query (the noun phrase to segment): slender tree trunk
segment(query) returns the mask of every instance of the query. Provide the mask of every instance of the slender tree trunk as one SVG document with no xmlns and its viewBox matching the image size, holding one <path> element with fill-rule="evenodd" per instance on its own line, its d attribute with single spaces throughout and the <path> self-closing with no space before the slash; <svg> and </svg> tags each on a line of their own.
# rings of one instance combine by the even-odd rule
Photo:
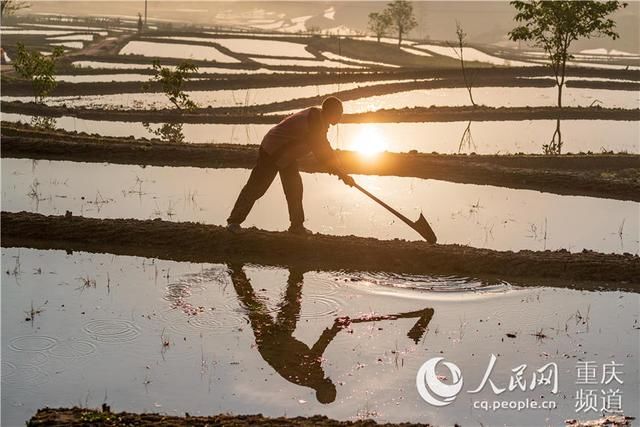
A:
<svg viewBox="0 0 640 427">
<path fill-rule="evenodd" d="M 402 30 L 399 30 L 398 37 L 398 47 L 400 47 L 402 42 Z"/>
<path fill-rule="evenodd" d="M 562 90 L 565 83 L 566 62 L 566 56 L 562 63 L 561 76 L 561 80 L 559 88 L 559 92 L 558 107 L 561 108 L 562 106 L 562 102 L 561 98 L 562 94 Z"/>
<path fill-rule="evenodd" d="M 560 84 L 558 87 L 558 108 L 562 108 L 562 94 L 563 84 Z"/>
<path fill-rule="evenodd" d="M 557 119 L 556 132 L 558 137 L 557 146 L 557 153 L 558 155 L 561 154 L 562 146 L 562 139 L 560 125 L 561 121 L 559 118 Z"/>
<path fill-rule="evenodd" d="M 466 70 L 464 65 L 463 50 L 463 42 L 461 41 L 459 45 L 460 47 L 460 56 L 461 66 L 464 82 L 469 94 L 471 103 L 475 107 L 476 105 L 473 99 L 472 92 L 472 85 L 471 81 L 467 77 Z"/>
</svg>

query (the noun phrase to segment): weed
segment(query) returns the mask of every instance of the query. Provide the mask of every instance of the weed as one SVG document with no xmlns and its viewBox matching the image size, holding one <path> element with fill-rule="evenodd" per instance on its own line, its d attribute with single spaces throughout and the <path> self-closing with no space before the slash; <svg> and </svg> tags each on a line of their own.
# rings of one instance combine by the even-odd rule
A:
<svg viewBox="0 0 640 427">
<path fill-rule="evenodd" d="M 88 276 L 84 276 L 86 277 L 81 277 L 77 279 L 81 282 L 81 284 L 76 290 L 84 291 L 85 289 L 92 288 L 96 288 L 96 279 L 92 279 Z"/>
<path fill-rule="evenodd" d="M 44 200 L 40 191 L 40 184 L 38 180 L 34 179 L 33 183 L 31 184 L 29 188 L 29 192 L 27 193 L 28 197 L 37 202 Z"/>
<path fill-rule="evenodd" d="M 36 315 L 38 315 L 45 311 L 43 307 L 45 305 L 49 302 L 46 300 L 43 305 L 37 308 L 34 308 L 33 301 L 31 301 L 31 305 L 30 310 L 28 310 L 24 311 L 27 316 L 24 321 L 34 321 Z"/>
</svg>

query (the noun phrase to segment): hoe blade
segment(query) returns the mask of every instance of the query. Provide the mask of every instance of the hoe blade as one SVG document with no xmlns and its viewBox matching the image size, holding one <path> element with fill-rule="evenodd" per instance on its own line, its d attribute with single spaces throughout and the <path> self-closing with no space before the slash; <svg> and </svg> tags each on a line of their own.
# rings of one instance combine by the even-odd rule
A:
<svg viewBox="0 0 640 427">
<path fill-rule="evenodd" d="M 420 234 L 428 243 L 433 244 L 437 243 L 437 238 L 434 232 L 429 224 L 425 218 L 421 213 L 417 221 L 413 222 L 412 228 Z"/>
<path fill-rule="evenodd" d="M 406 335 L 417 344 L 418 344 L 425 332 L 434 314 L 434 310 L 430 308 L 427 308 L 420 313 L 421 315 L 416 323 Z"/>
</svg>

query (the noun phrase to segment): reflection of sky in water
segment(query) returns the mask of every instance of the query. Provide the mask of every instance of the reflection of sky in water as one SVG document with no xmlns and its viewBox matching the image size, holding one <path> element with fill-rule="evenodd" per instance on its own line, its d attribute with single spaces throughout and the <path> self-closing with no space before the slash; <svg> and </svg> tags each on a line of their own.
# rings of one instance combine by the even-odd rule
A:
<svg viewBox="0 0 640 427">
<path fill-rule="evenodd" d="M 563 196 L 540 192 L 412 178 L 357 176 L 357 182 L 405 215 L 413 219 L 422 211 L 442 243 L 456 243 L 502 250 L 532 249 L 537 250 L 565 248 L 575 252 L 585 248 L 605 252 L 625 252 L 638 253 L 639 217 L 639 203 L 587 197 Z M 3 210 L 15 212 L 23 210 L 62 215 L 69 209 L 76 215 L 113 218 L 126 217 L 145 219 L 159 217 L 172 220 L 224 224 L 234 202 L 250 171 L 246 169 L 216 169 L 138 166 L 60 162 L 2 159 Z M 336 177 L 325 174 L 303 174 L 307 227 L 323 234 L 368 236 L 384 239 L 400 238 L 416 240 L 420 237 L 410 228 L 356 190 L 343 185 Z M 284 193 L 276 179 L 264 198 L 257 202 L 245 225 L 270 230 L 284 230 L 289 226 Z M 28 196 L 36 180 L 40 203 Z"/>
<path fill-rule="evenodd" d="M 205 91 L 189 91 L 185 92 L 199 107 L 233 107 L 259 105 L 286 101 L 294 99 L 321 96 L 341 91 L 351 90 L 360 87 L 400 82 L 397 80 L 342 83 L 304 86 L 265 88 L 256 88 L 229 90 Z M 150 109 L 159 108 L 175 108 L 164 93 L 150 92 L 152 93 L 129 93 L 105 95 L 59 96 L 45 98 L 47 105 L 63 105 L 79 107 L 122 108 Z M 2 101 L 16 101 L 29 102 L 33 101 L 33 97 L 23 96 L 3 96 Z"/>
<path fill-rule="evenodd" d="M 260 88 L 208 91 L 186 91 L 191 99 L 201 107 L 257 106 L 303 98 L 316 97 L 367 86 L 399 82 L 396 80 L 335 84 L 328 84 L 309 86 Z M 351 114 L 386 109 L 394 109 L 437 106 L 461 106 L 470 105 L 468 93 L 465 88 L 446 88 L 414 90 L 383 95 L 361 98 L 344 102 L 344 113 Z M 77 107 L 150 109 L 174 107 L 163 93 L 129 93 L 105 95 L 61 96 L 48 97 L 45 101 L 48 105 L 64 105 Z M 524 87 L 512 88 L 480 87 L 473 90 L 474 99 L 477 104 L 495 107 L 554 106 L 557 102 L 557 89 L 552 87 L 548 88 L 532 88 Z M 636 109 L 640 107 L 640 92 L 634 91 L 575 88 L 566 88 L 563 92 L 563 105 L 587 107 L 593 105 L 610 108 Z M 30 102 L 34 98 L 26 96 L 2 96 L 2 101 L 15 101 Z M 298 109 L 278 111 L 269 114 L 290 114 Z"/>
<path fill-rule="evenodd" d="M 158 43 L 143 41 L 131 41 L 121 49 L 120 54 L 125 55 L 131 54 L 152 57 L 178 58 L 200 60 L 208 60 L 217 62 L 232 63 L 239 63 L 240 61 L 230 56 L 224 54 L 214 47 L 195 45 L 167 43 Z"/>
<path fill-rule="evenodd" d="M 345 113 L 355 113 L 385 109 L 439 106 L 452 106 L 471 105 L 467 90 L 463 88 L 447 88 L 443 89 L 415 90 L 352 100 L 344 102 Z M 557 102 L 557 88 L 553 87 L 545 88 L 529 88 L 525 87 L 505 88 L 477 87 L 473 89 L 473 96 L 476 104 L 496 107 L 547 106 L 555 106 Z M 564 88 L 563 93 L 563 106 L 578 106 L 587 107 L 594 103 L 603 107 L 616 108 L 636 109 L 640 107 L 640 92 L 633 91 L 575 88 Z"/>
<path fill-rule="evenodd" d="M 223 46 L 236 53 L 258 55 L 293 57 L 314 59 L 316 57 L 305 49 L 306 45 L 303 43 L 296 43 L 273 40 L 260 40 L 244 38 L 217 38 L 195 37 L 171 36 L 165 36 L 158 39 L 166 39 L 184 41 L 190 41 L 210 43 L 215 43 Z"/>
<path fill-rule="evenodd" d="M 108 69 L 122 69 L 124 70 L 143 69 L 150 70 L 150 64 L 123 63 L 113 62 L 91 61 L 74 61 L 71 65 L 81 68 Z M 269 70 L 264 68 L 256 69 L 230 68 L 216 67 L 198 67 L 198 73 L 209 74 L 265 74 L 284 73 L 288 74 L 293 73 L 302 73 L 304 72 L 290 71 Z M 166 65 L 166 68 L 174 69 L 174 66 Z"/>
<path fill-rule="evenodd" d="M 528 66 L 541 66 L 537 63 L 509 60 L 490 55 L 471 47 L 464 47 L 462 51 L 465 61 L 478 61 L 503 66 L 515 66 L 519 67 Z M 443 46 L 427 44 L 417 44 L 415 47 L 428 50 L 437 54 L 450 57 L 456 59 L 460 59 L 456 52 L 460 49 L 447 46 Z"/>
<path fill-rule="evenodd" d="M 334 147 L 347 150 L 360 148 L 364 151 L 380 148 L 392 152 L 406 152 L 413 150 L 424 152 L 493 154 L 500 153 L 542 153 L 542 146 L 550 141 L 557 123 L 551 119 L 530 121 L 492 121 L 472 122 L 470 128 L 472 140 L 461 145 L 461 138 L 469 122 L 397 123 L 353 124 L 341 124 L 330 128 L 328 137 Z M 561 125 L 564 145 L 563 152 L 599 152 L 603 150 L 640 154 L 640 129 L 635 121 L 589 120 L 562 120 Z M 182 128 L 187 143 L 200 143 L 258 144 L 273 124 L 198 124 L 185 123 Z M 104 136 L 121 136 L 150 137 L 149 132 L 138 122 L 99 121 L 64 116 L 56 119 L 56 126 L 65 130 L 100 134 Z M 27 123 L 31 120 L 31 116 L 8 113 L 3 113 L 2 120 L 13 122 L 20 121 Z M 368 140 L 369 134 L 374 139 Z"/>
<path fill-rule="evenodd" d="M 531 392 L 506 392 L 498 398 L 557 400 L 558 408 L 553 411 L 521 411 L 516 414 L 522 425 L 557 424 L 575 416 L 576 360 L 593 360 L 600 364 L 614 361 L 624 364 L 622 392 L 625 415 L 636 416 L 638 365 L 628 358 L 638 349 L 638 335 L 633 326 L 639 295 L 621 292 L 592 292 L 547 288 L 516 289 L 490 293 L 461 291 L 447 294 L 392 288 L 381 275 L 299 271 L 289 268 L 238 266 L 229 271 L 224 265 L 175 262 L 107 254 L 3 248 L 2 253 L 3 282 L 2 291 L 2 425 L 20 425 L 45 403 L 51 407 L 71 406 L 80 400 L 89 407 L 98 407 L 106 400 L 114 411 L 163 412 L 170 414 L 262 413 L 268 416 L 324 415 L 350 421 L 368 413 L 378 421 L 415 421 L 443 425 L 479 423 L 490 425 L 513 423 L 514 411 L 472 411 L 469 398 L 495 400 L 489 386 L 476 396 L 465 394 L 479 384 L 492 354 L 500 354 L 491 378 L 499 387 L 507 387 L 512 368 L 527 363 L 526 375 L 550 362 L 558 363 L 559 393 L 555 396 L 542 386 Z M 437 355 L 457 364 L 463 372 L 465 388 L 452 405 L 434 410 L 417 396 L 415 376 L 423 362 Z M 289 351 L 292 345 L 312 347 L 339 315 L 365 320 L 333 334 L 317 363 L 326 378 L 336 387 L 335 401 L 321 404 L 313 387 L 294 384 L 287 374 L 305 375 L 301 354 Z M 250 322 L 251 310 L 238 295 L 250 286 L 267 315 L 259 322 Z M 414 316 L 387 321 L 376 316 L 414 312 L 428 314 L 418 345 L 410 336 L 420 319 Z M 44 309 L 32 323 L 22 320 L 31 304 Z M 277 322 L 296 310 L 294 297 L 299 296 L 300 308 L 290 325 Z M 95 279 L 96 287 L 80 289 L 82 278 Z M 204 309 L 194 316 L 184 311 L 187 304 Z M 263 337 L 265 345 L 256 346 L 257 337 Z M 238 282 L 239 272 L 247 278 L 245 283 Z M 271 329 L 267 322 L 276 322 L 276 329 Z M 506 338 L 507 333 L 517 334 L 515 339 Z M 170 342 L 164 349 L 161 338 Z M 532 336 L 540 331 L 546 338 Z M 270 330 L 275 338 L 263 335 Z M 393 282 L 402 282 L 401 274 Z"/>
</svg>

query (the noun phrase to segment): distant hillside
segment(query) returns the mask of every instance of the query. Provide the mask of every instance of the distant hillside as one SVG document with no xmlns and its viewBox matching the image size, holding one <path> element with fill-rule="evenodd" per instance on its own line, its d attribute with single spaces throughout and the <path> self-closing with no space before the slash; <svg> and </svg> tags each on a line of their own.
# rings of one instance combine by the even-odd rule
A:
<svg viewBox="0 0 640 427">
<path fill-rule="evenodd" d="M 148 15 L 152 19 L 166 20 L 204 25 L 243 25 L 269 29 L 287 29 L 293 31 L 313 27 L 324 29 L 345 27 L 366 33 L 368 13 L 381 10 L 386 6 L 387 1 L 327 1 L 283 2 L 263 0 L 243 2 L 219 1 L 154 1 L 149 1 Z M 460 21 L 472 42 L 478 43 L 514 45 L 507 41 L 506 34 L 514 25 L 513 19 L 514 9 L 507 1 L 431 1 L 425 2 L 415 1 L 414 6 L 419 25 L 410 36 L 422 39 L 450 40 L 455 37 L 455 20 Z M 134 18 L 138 12 L 144 12 L 144 2 L 80 1 L 62 1 L 52 2 L 31 2 L 31 8 L 22 13 L 57 13 L 73 15 L 119 15 Z M 575 43 L 576 50 L 592 48 L 605 48 L 640 53 L 640 2 L 630 2 L 628 7 L 615 15 L 621 37 L 617 40 L 601 39 L 585 40 Z M 298 24 L 295 18 L 307 17 Z"/>
</svg>

